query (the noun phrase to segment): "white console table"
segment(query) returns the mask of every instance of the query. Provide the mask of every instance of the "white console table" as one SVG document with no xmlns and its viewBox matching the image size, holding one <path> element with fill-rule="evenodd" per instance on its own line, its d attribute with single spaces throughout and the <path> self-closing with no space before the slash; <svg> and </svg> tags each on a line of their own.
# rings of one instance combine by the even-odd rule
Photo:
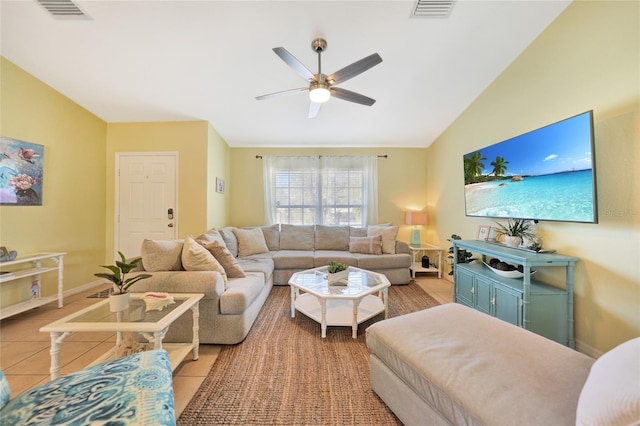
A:
<svg viewBox="0 0 640 426">
<path fill-rule="evenodd" d="M 31 282 L 25 282 L 31 289 L 31 299 L 4 307 L 0 311 L 0 320 L 54 301 L 57 299 L 59 308 L 63 307 L 63 257 L 67 254 L 64 252 L 57 253 L 40 253 L 22 256 L 18 256 L 14 261 L 0 262 L 0 268 L 3 273 L 0 277 L 0 284 L 29 277 L 35 277 Z M 57 296 L 41 297 L 41 274 L 54 271 L 58 271 L 58 277 Z"/>
</svg>

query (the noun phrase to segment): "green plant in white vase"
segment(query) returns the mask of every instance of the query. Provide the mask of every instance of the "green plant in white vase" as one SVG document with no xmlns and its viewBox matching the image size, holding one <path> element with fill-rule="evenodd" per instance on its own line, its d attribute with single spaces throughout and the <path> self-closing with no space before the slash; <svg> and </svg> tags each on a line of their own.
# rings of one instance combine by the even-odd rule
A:
<svg viewBox="0 0 640 426">
<path fill-rule="evenodd" d="M 503 240 L 506 245 L 513 247 L 517 247 L 521 245 L 524 239 L 532 239 L 535 237 L 535 233 L 531 230 L 532 226 L 532 222 L 527 219 L 513 219 L 509 218 L 506 224 L 503 224 L 496 222 L 498 226 L 497 230 L 497 234 L 503 236 Z"/>
<path fill-rule="evenodd" d="M 110 308 L 111 312 L 119 312 L 128 308 L 129 304 L 129 296 L 128 289 L 135 283 L 141 280 L 149 278 L 153 275 L 149 274 L 140 274 L 126 279 L 126 275 L 136 268 L 142 258 L 136 258 L 128 263 L 123 253 L 119 251 L 120 260 L 116 260 L 114 265 L 99 265 L 102 267 L 108 269 L 111 273 L 98 273 L 94 274 L 96 277 L 108 279 L 113 285 L 113 290 L 109 296 Z"/>
<path fill-rule="evenodd" d="M 335 261 L 330 261 L 328 265 L 328 272 L 334 274 L 348 269 L 348 267 L 346 264 L 337 262 Z"/>
<path fill-rule="evenodd" d="M 129 262 L 128 263 L 123 253 L 119 251 L 118 253 L 121 259 L 115 261 L 116 265 L 99 265 L 111 271 L 111 273 L 99 273 L 93 274 L 97 277 L 104 278 L 112 282 L 114 290 L 112 294 L 122 294 L 127 293 L 129 288 L 136 282 L 145 279 L 150 278 L 152 274 L 141 274 L 131 278 L 125 279 L 127 273 L 129 273 L 138 266 L 142 258 L 136 258 Z"/>
</svg>

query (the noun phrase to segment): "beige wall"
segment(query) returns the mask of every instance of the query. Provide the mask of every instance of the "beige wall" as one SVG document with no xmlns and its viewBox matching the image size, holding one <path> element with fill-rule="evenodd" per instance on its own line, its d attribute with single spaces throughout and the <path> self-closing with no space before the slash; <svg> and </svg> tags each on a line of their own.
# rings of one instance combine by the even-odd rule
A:
<svg viewBox="0 0 640 426">
<path fill-rule="evenodd" d="M 107 164 L 106 179 L 106 205 L 108 218 L 114 218 L 115 154 L 119 152 L 148 152 L 175 151 L 179 153 L 178 176 L 178 236 L 198 235 L 213 226 L 223 226 L 226 221 L 226 196 L 215 192 L 215 176 L 224 178 L 229 175 L 228 164 L 229 149 L 224 141 L 206 121 L 188 122 L 122 123 L 112 123 L 108 125 L 106 160 Z M 114 253 L 114 221 L 108 219 L 106 229 L 107 253 Z"/>
<path fill-rule="evenodd" d="M 36 252 L 57 251 L 67 252 L 64 275 L 65 290 L 94 280 L 93 274 L 105 258 L 105 161 L 105 151 L 106 123 L 5 59 L 0 57 L 1 77 L 0 100 L 1 104 L 0 133 L 4 136 L 44 145 L 43 206 L 0 206 L 0 244 L 23 255 Z M 29 286 L 24 285 L 22 290 L 16 281 L 0 285 L 1 307 L 29 297 Z M 57 277 L 55 273 L 43 274 L 43 295 L 52 295 L 56 293 Z"/>
<path fill-rule="evenodd" d="M 596 353 L 605 351 L 626 340 L 640 334 L 640 174 L 638 170 L 640 137 L 639 105 L 640 97 L 640 2 L 578 1 L 569 6 L 559 18 L 513 62 L 428 150 L 429 204 L 437 206 L 431 225 L 435 240 L 443 243 L 452 233 L 474 239 L 479 224 L 493 225 L 493 221 L 464 217 L 462 156 L 469 152 L 590 109 L 594 109 L 599 224 L 577 224 L 542 221 L 538 226 L 543 235 L 546 247 L 579 257 L 575 280 L 575 328 L 578 347 L 587 352 Z M 557 272 L 552 274 L 538 274 L 544 279 L 561 282 L 563 275 Z"/>
<path fill-rule="evenodd" d="M 272 149 L 235 148 L 231 150 L 231 179 L 233 186 L 231 197 L 231 214 L 229 218 L 229 225 L 238 226 L 262 225 L 265 221 L 263 192 L 262 162 L 255 155 L 388 155 L 388 158 L 378 158 L 378 184 L 379 222 L 391 222 L 398 225 L 403 225 L 403 212 L 407 210 L 421 211 L 427 207 L 426 186 L 427 178 L 426 171 L 427 149 L 398 149 L 392 148 L 364 149 Z M 408 227 L 402 226 L 399 233 L 399 239 L 410 241 L 410 232 Z M 427 236 L 426 229 L 421 235 L 426 242 Z"/>
</svg>

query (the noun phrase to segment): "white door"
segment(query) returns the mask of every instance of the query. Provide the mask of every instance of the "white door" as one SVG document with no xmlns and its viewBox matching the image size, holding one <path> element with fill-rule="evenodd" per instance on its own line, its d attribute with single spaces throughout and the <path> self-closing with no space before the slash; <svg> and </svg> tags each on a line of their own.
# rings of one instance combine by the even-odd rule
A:
<svg viewBox="0 0 640 426">
<path fill-rule="evenodd" d="M 141 242 L 145 239 L 155 239 L 166 240 L 175 239 L 177 234 L 177 175 L 178 153 L 174 152 L 160 153 L 116 153 L 116 189 L 115 212 L 116 227 L 115 250 L 123 252 L 127 258 L 140 255 Z"/>
</svg>

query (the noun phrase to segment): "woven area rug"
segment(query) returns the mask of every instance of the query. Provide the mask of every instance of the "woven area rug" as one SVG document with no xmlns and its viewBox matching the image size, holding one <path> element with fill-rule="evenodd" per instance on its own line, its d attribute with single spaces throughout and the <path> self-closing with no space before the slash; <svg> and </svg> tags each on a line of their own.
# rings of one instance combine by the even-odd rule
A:
<svg viewBox="0 0 640 426">
<path fill-rule="evenodd" d="M 367 326 L 384 318 L 382 314 L 359 325 L 357 340 L 351 337 L 351 327 L 328 327 L 326 339 L 321 339 L 320 324 L 299 313 L 292 319 L 290 315 L 290 291 L 288 286 L 275 286 L 245 341 L 237 345 L 223 347 L 209 374 L 178 420 L 178 425 L 395 425 L 402 424 L 370 388 L 368 357 L 364 331 Z M 389 317 L 397 316 L 435 306 L 439 303 L 413 282 L 405 286 L 392 286 L 389 290 Z"/>
</svg>

